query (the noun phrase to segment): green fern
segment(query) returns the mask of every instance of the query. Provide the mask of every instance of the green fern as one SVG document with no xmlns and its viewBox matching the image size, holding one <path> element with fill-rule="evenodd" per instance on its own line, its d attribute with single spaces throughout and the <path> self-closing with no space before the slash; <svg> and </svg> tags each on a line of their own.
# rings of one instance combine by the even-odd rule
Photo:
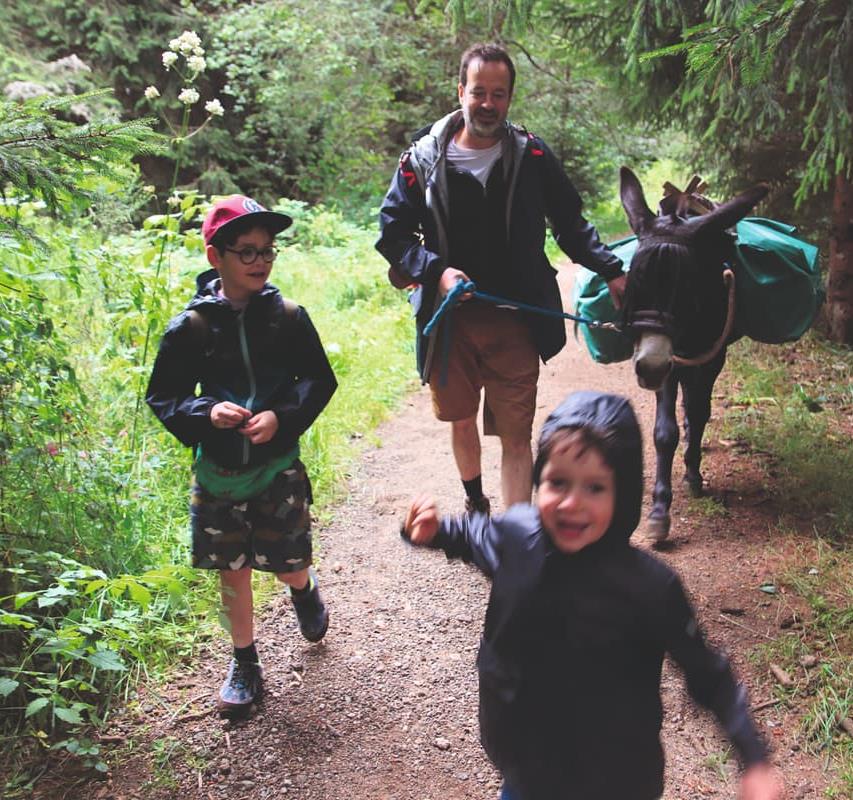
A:
<svg viewBox="0 0 853 800">
<path fill-rule="evenodd" d="M 102 94 L 102 91 L 60 98 L 42 97 L 20 103 L 0 99 L 0 188 L 5 199 L 10 194 L 27 199 L 42 201 L 50 213 L 56 214 L 68 206 L 87 205 L 94 197 L 84 186 L 86 179 L 94 174 L 118 179 L 117 167 L 124 165 L 135 155 L 157 153 L 163 149 L 163 138 L 152 130 L 152 120 L 141 119 L 124 122 L 106 120 L 78 123 L 68 120 L 72 107 Z M 0 213 L 0 235 L 7 234 L 32 238 L 31 231 L 20 225 L 14 214 Z"/>
</svg>

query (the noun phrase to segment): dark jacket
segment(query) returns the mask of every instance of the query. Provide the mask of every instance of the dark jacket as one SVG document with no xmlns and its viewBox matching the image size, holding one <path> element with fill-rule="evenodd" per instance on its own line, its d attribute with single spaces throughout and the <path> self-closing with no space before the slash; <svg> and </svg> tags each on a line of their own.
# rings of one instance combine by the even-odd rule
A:
<svg viewBox="0 0 853 800">
<path fill-rule="evenodd" d="M 555 273 L 545 254 L 545 221 L 549 219 L 556 241 L 566 254 L 609 280 L 621 274 L 621 262 L 601 242 L 594 227 L 581 214 L 582 201 L 558 160 L 542 140 L 515 126 L 507 125 L 501 158 L 495 169 L 501 168 L 506 202 L 504 225 L 500 226 L 506 257 L 502 269 L 506 271 L 506 284 L 512 299 L 548 309 L 563 311 Z M 446 166 L 446 147 L 463 123 L 461 109 L 439 120 L 403 154 L 380 211 L 380 237 L 376 246 L 392 267 L 389 274 L 395 285 L 416 285 L 409 298 L 415 312 L 418 334 L 418 365 L 423 379 L 427 381 L 431 365 L 431 346 L 421 333 L 437 306 L 437 285 L 444 268 L 452 267 L 465 271 L 468 265 L 449 263 L 450 203 Z M 542 361 L 554 356 L 566 344 L 565 321 L 559 318 L 525 314 Z"/>
<path fill-rule="evenodd" d="M 185 310 L 171 320 L 163 337 L 147 389 L 146 402 L 169 431 L 186 446 L 201 445 L 206 456 L 224 468 L 235 469 L 259 465 L 296 447 L 301 434 L 311 425 L 329 401 L 338 385 L 317 333 L 305 309 L 284 300 L 277 289 L 268 283 L 240 312 L 218 293 L 220 283 L 211 270 L 197 277 L 198 291 Z M 273 410 L 280 424 L 274 437 L 263 445 L 254 445 L 236 429 L 216 429 L 210 421 L 210 409 L 221 401 L 230 401 L 254 411 Z M 196 385 L 201 384 L 201 395 L 196 395 Z"/>
<path fill-rule="evenodd" d="M 665 563 L 627 543 L 639 519 L 642 486 L 641 437 L 631 407 L 623 398 L 586 392 L 571 395 L 547 420 L 542 436 L 559 427 L 591 425 L 608 432 L 615 447 L 616 504 L 613 522 L 600 540 L 569 557 L 554 548 L 534 506 L 518 505 L 502 516 L 445 518 L 433 543 L 451 557 L 472 562 L 493 580 L 479 655 L 481 739 L 489 756 L 524 800 L 652 800 L 663 793 L 664 758 L 659 737 L 662 719 L 659 682 L 665 652 L 683 669 L 691 696 L 713 711 L 747 765 L 762 760 L 766 752 L 750 718 L 745 691 L 736 683 L 726 658 L 707 646 L 677 576 Z"/>
</svg>

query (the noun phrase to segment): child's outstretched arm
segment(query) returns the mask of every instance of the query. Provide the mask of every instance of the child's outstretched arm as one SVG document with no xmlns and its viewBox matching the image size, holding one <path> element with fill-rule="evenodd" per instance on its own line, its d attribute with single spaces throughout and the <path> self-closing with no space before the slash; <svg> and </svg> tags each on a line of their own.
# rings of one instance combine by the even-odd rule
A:
<svg viewBox="0 0 853 800">
<path fill-rule="evenodd" d="M 690 695 L 699 703 L 713 712 L 738 752 L 745 769 L 741 781 L 740 800 L 779 800 L 782 796 L 782 785 L 768 761 L 766 745 L 759 734 L 750 713 L 747 693 L 744 687 L 738 683 L 725 656 L 707 645 L 692 608 L 678 579 L 673 576 L 666 595 L 666 649 L 684 671 Z"/>
<path fill-rule="evenodd" d="M 497 518 L 491 518 L 484 514 L 463 515 L 459 517 L 439 516 L 434 499 L 424 495 L 419 497 L 411 504 L 401 529 L 401 536 L 413 544 L 443 550 L 449 559 L 458 558 L 475 565 L 490 578 L 500 565 L 501 549 L 500 529 L 496 523 Z"/>
</svg>

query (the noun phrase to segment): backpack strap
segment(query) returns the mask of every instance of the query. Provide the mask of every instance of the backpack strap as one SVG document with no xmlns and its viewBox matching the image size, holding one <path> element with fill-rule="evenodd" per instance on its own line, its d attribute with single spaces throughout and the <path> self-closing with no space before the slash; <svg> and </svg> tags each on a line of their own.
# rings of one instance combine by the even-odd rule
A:
<svg viewBox="0 0 853 800">
<path fill-rule="evenodd" d="M 191 309 L 186 312 L 186 317 L 189 323 L 191 334 L 191 339 L 194 346 L 203 352 L 208 340 L 210 331 L 207 322 L 201 313 L 194 309 Z"/>
<path fill-rule="evenodd" d="M 285 320 L 294 321 L 298 318 L 299 310 L 299 305 L 294 301 L 282 296 L 281 297 Z"/>
</svg>

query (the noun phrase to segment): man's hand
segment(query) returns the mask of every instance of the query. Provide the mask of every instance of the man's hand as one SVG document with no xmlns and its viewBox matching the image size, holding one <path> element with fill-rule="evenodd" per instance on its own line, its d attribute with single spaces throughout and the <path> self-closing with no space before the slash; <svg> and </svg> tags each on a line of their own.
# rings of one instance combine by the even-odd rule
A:
<svg viewBox="0 0 853 800">
<path fill-rule="evenodd" d="M 627 274 L 623 273 L 621 275 L 607 282 L 607 285 L 614 305 L 617 310 L 622 308 L 627 280 Z"/>
<path fill-rule="evenodd" d="M 739 800 L 780 800 L 783 796 L 783 786 L 776 771 L 767 763 L 759 763 L 750 767 L 744 772 L 740 782 Z"/>
<path fill-rule="evenodd" d="M 454 268 L 448 267 L 443 272 L 439 281 L 439 291 L 442 297 L 446 296 L 460 280 L 467 282 L 471 279 L 463 272 Z M 471 297 L 470 293 L 462 296 L 461 300 L 466 300 Z"/>
<path fill-rule="evenodd" d="M 210 411 L 210 418 L 211 422 L 215 428 L 225 429 L 237 427 L 241 426 L 244 422 L 252 416 L 252 412 L 247 409 L 229 401 L 225 401 L 215 404 Z"/>
<path fill-rule="evenodd" d="M 245 425 L 240 429 L 240 433 L 248 438 L 252 444 L 259 445 L 269 442 L 277 432 L 279 425 L 277 416 L 273 411 L 265 410 L 251 417 Z"/>
<path fill-rule="evenodd" d="M 439 527 L 439 518 L 434 500 L 426 495 L 422 495 L 413 502 L 407 514 L 404 526 L 405 533 L 413 545 L 428 545 L 436 535 Z"/>
</svg>

